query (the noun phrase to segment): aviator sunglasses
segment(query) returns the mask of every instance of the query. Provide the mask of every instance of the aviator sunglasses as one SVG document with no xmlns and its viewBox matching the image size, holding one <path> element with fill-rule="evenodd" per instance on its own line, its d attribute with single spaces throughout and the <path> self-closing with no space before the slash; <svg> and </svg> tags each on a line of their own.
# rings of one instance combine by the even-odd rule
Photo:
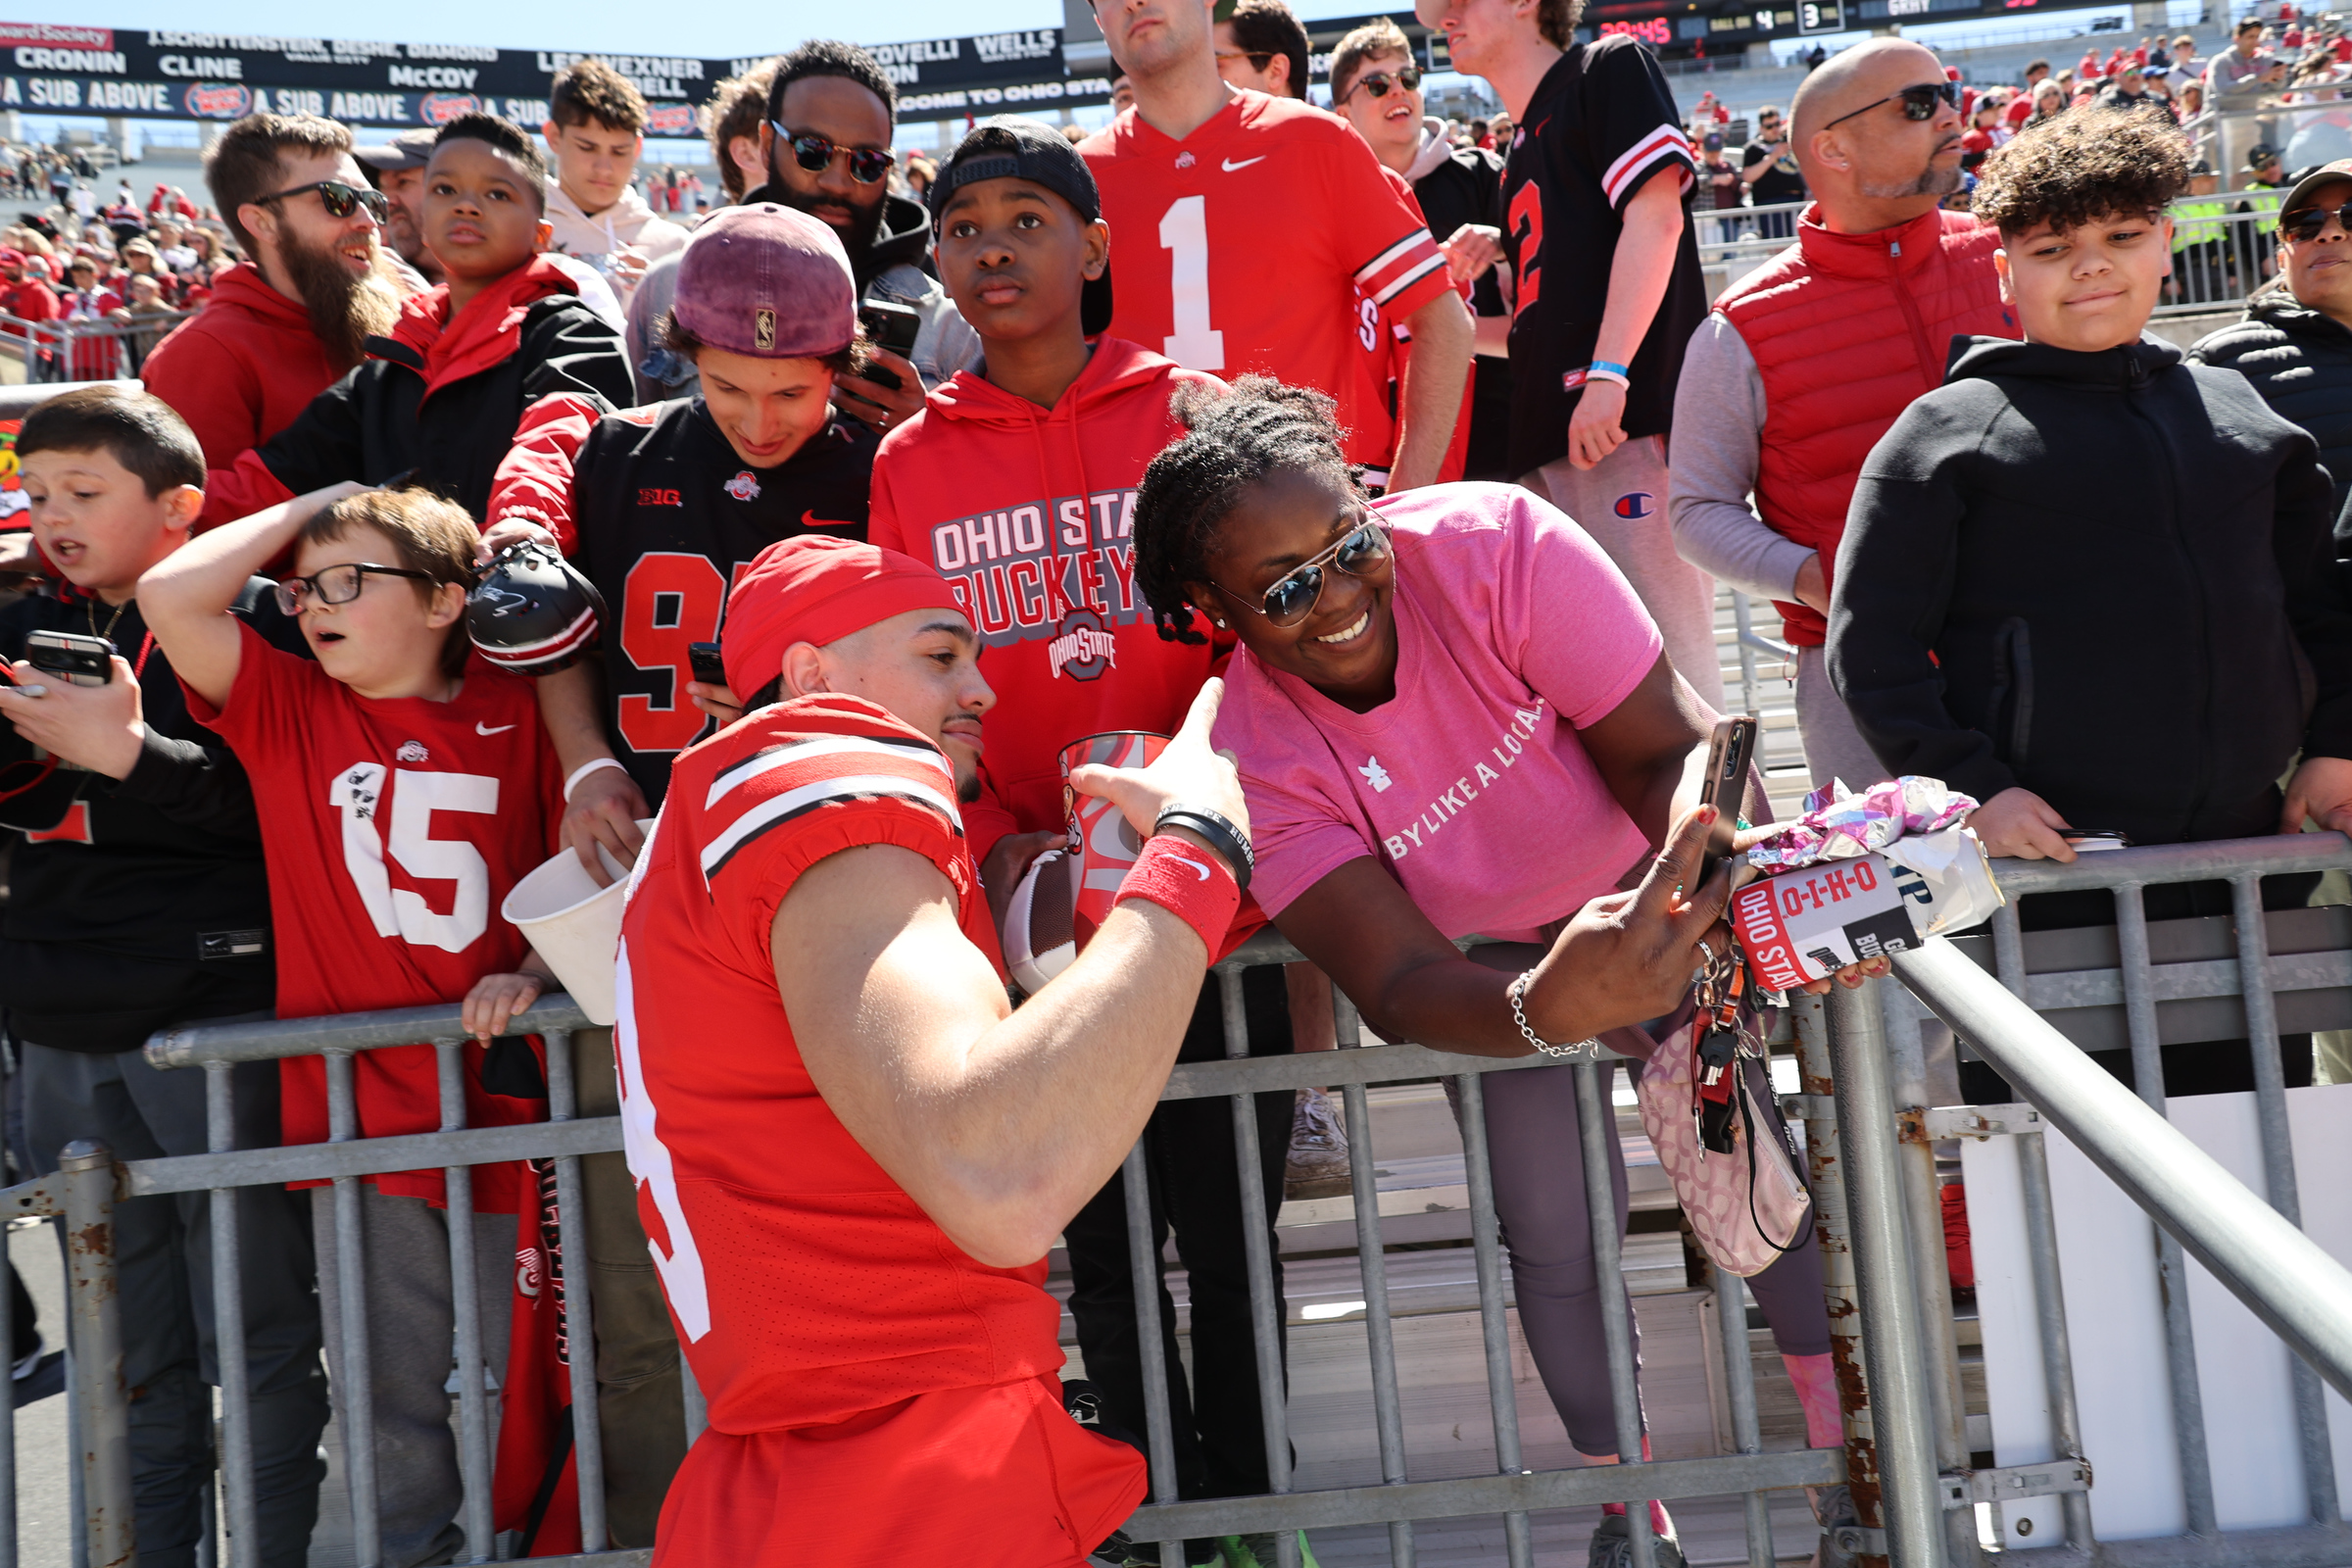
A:
<svg viewBox="0 0 2352 1568">
<path fill-rule="evenodd" d="M 1237 604 L 1266 617 L 1277 628 L 1290 628 L 1307 619 L 1317 605 L 1326 582 L 1325 562 L 1351 575 L 1362 577 L 1389 559 L 1391 548 L 1388 535 L 1378 523 L 1367 521 L 1315 557 L 1282 576 L 1265 590 L 1257 605 L 1219 584 L 1211 583 Z"/>
<path fill-rule="evenodd" d="M 790 149 L 799 167 L 809 173 L 821 173 L 829 168 L 837 154 L 846 156 L 852 177 L 858 184 L 871 184 L 883 178 L 894 164 L 893 154 L 887 149 L 843 147 L 817 132 L 791 132 L 782 124 L 771 122 L 774 131 Z"/>
<path fill-rule="evenodd" d="M 321 204 L 328 217 L 335 220 L 348 219 L 357 208 L 364 208 L 379 226 L 388 222 L 391 209 L 389 199 L 379 191 L 366 187 L 356 187 L 343 181 L 329 179 L 281 190 L 256 199 L 256 204 L 277 202 L 315 190 L 318 193 Z"/>
<path fill-rule="evenodd" d="M 2315 241 L 2325 230 L 2328 220 L 2333 218 L 2348 235 L 2352 237 L 2352 201 L 2333 207 L 2311 207 L 2299 209 L 2282 217 L 2279 223 L 2279 231 L 2285 238 L 2299 242 Z"/>
<path fill-rule="evenodd" d="M 1408 93 L 1418 88 L 1423 74 L 1417 67 L 1408 65 L 1395 72 L 1377 71 L 1369 73 L 1359 78 L 1338 102 L 1344 102 L 1359 90 L 1367 91 L 1376 99 L 1385 98 L 1393 88 Z"/>
<path fill-rule="evenodd" d="M 1915 122 L 1926 122 L 1935 116 L 1939 101 L 1957 111 L 1962 101 L 1962 88 L 1958 82 L 1947 81 L 1911 85 L 1833 120 L 1825 128 L 1830 128 L 1886 103 L 1900 101 L 1905 119 Z"/>
</svg>

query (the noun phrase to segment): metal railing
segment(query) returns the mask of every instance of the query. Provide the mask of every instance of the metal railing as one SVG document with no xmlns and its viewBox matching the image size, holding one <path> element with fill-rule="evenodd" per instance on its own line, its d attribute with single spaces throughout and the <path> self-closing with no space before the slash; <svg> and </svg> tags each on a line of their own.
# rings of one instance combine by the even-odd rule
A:
<svg viewBox="0 0 2352 1568">
<path fill-rule="evenodd" d="M 1299 1490 L 1285 1397 L 1259 1401 L 1269 1493 L 1211 1500 L 1178 1497 L 1148 1188 L 1140 1146 L 1127 1161 L 1127 1215 L 1151 1462 L 1151 1499 L 1125 1526 L 1138 1542 L 1194 1538 L 1272 1532 L 1282 1568 L 1296 1568 L 1298 1530 L 1385 1525 L 1393 1562 L 1412 1563 L 1416 1521 L 1499 1516 L 1511 1568 L 1533 1563 L 1530 1512 L 1609 1501 L 1741 1496 L 1749 1563 L 1776 1562 L 1768 1491 L 1849 1482 L 1860 1521 L 1838 1533 L 1844 1549 L 1905 1567 L 1979 1565 L 1977 1505 L 2059 1495 L 2071 1546 L 2113 1563 L 2352 1562 L 2333 1486 L 2321 1381 L 2352 1393 L 2352 1278 L 2298 1231 L 2278 1033 L 2279 999 L 2352 988 L 2352 940 L 2274 958 L 2259 878 L 2352 866 L 2352 843 L 2319 835 L 2088 856 L 2075 866 L 1998 862 L 2011 902 L 1986 935 L 1899 956 L 1901 981 L 1793 1002 L 1800 1093 L 1783 1103 L 1804 1125 L 1847 1447 L 1764 1451 L 1740 1284 L 1714 1275 L 1732 1453 L 1643 1462 L 1629 1300 L 1613 1288 L 1600 1293 L 1621 1465 L 1530 1471 L 1519 1432 L 1505 1275 L 1483 1115 L 1486 1080 L 1553 1059 L 1469 1057 L 1407 1044 L 1366 1045 L 1354 1010 L 1335 992 L 1341 1051 L 1250 1057 L 1242 970 L 1299 956 L 1269 932 L 1217 966 L 1228 1059 L 1177 1066 L 1164 1100 L 1230 1099 L 1243 1215 L 1266 1212 L 1253 1095 L 1321 1085 L 1344 1099 L 1378 1483 Z M 69 1241 L 71 1384 L 80 1495 L 74 1562 L 113 1567 L 131 1553 L 127 1403 L 110 1247 L 113 1205 L 132 1196 L 210 1193 L 217 1322 L 240 1324 L 236 1187 L 316 1180 L 333 1183 L 342 1317 L 329 1326 L 356 1386 L 338 1400 L 359 1562 L 377 1561 L 366 1391 L 368 1363 L 359 1177 L 438 1165 L 449 1190 L 464 1561 L 491 1561 L 489 1406 L 467 1232 L 471 1165 L 522 1158 L 554 1159 L 564 1254 L 583 1260 L 579 1158 L 621 1149 L 618 1118 L 577 1118 L 569 1032 L 586 1021 L 558 996 L 514 1021 L 547 1040 L 550 1121 L 490 1129 L 464 1126 L 463 1043 L 457 1007 L 172 1030 L 149 1045 L 152 1063 L 205 1071 L 212 1152 L 115 1164 L 103 1148 L 73 1146 L 56 1173 L 0 1193 L 0 1214 L 62 1216 Z M 2040 1125 L 2026 1107 L 1935 1106 L 1920 1026 L 1933 1009 L 2165 1227 L 2154 1268 L 2168 1281 L 2170 1366 L 2191 1530 L 2181 1542 L 2095 1543 Z M 1390 1300 L 1369 1086 L 1445 1079 L 1457 1098 L 1494 1464 L 1489 1474 L 1415 1477 Z M 2019 1135 L 2057 1460 L 1986 1471 L 1973 1468 L 1938 1213 L 1937 1139 Z M 2266 1532 L 2260 1553 L 2215 1524 L 2182 1274 L 2183 1246 L 2303 1356 L 2296 1397 L 2313 1524 L 2304 1532 Z M 2251 1193 L 2163 1121 L 2159 1004 L 2236 997 L 2253 1050 L 2270 1199 Z M 233 1150 L 232 1065 L 316 1054 L 326 1058 L 329 1143 Z M 431 1133 L 360 1140 L 353 1088 L 355 1053 L 424 1041 L 436 1046 L 444 1128 Z M 2014 896 L 2113 888 L 2119 962 L 2107 968 L 2036 973 Z M 2153 964 L 2141 887 L 2219 878 L 2233 886 L 2233 958 Z M 241 1343 L 220 1338 L 220 1481 L 230 1564 L 256 1561 L 251 1434 Z M 1594 1047 L 1574 1058 L 1594 1266 L 1604 1282 L 1622 1273 L 1604 1140 L 1616 1136 L 1601 1087 L 1608 1054 Z M 1285 1319 L 1269 1227 L 1245 1219 L 1250 1320 L 1260 1388 L 1283 1389 Z M 607 1550 L 597 1421 L 575 1423 L 582 1553 L 549 1562 L 635 1568 L 647 1552 Z M 2035 1009 L 2082 1033 L 2084 1009 L 2121 1010 L 2139 1074 L 2136 1100 Z M 0 1565 L 14 1563 L 14 1448 L 0 1454 Z M 583 1269 L 566 1302 L 574 1347 L 595 1343 Z M 597 1409 L 592 1356 L 575 1352 L 568 1371 L 574 1410 Z M 1634 1561 L 1654 1564 L 1644 1507 L 1629 1507 Z M 689 1384 L 689 1434 L 703 1422 Z"/>
<path fill-rule="evenodd" d="M 0 355 L 23 364 L 26 382 L 55 383 L 105 380 L 138 376 L 148 354 L 169 332 L 197 312 L 178 311 L 129 319 L 53 319 L 34 322 L 0 311 Z"/>
</svg>

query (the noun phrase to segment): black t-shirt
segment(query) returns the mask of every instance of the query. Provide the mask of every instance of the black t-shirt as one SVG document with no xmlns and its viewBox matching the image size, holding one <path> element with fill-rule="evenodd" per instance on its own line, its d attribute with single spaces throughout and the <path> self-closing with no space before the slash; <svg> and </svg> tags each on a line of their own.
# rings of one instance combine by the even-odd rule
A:
<svg viewBox="0 0 2352 1568">
<path fill-rule="evenodd" d="M 615 754 L 656 808 L 662 801 L 674 756 L 709 731 L 709 721 L 684 694 L 691 672 L 688 644 L 719 640 L 727 594 L 759 551 L 779 540 L 812 531 L 864 540 L 871 469 L 879 439 L 858 422 L 834 415 L 826 428 L 775 467 L 755 469 L 743 465 L 697 396 L 630 410 L 602 418 L 576 458 L 572 495 L 577 542 L 571 559 L 605 596 L 610 619 L 602 637 L 606 725 Z"/>
<path fill-rule="evenodd" d="M 1505 243 L 1518 292 L 1508 347 L 1514 371 L 1510 469 L 1520 475 L 1566 455 L 1568 425 L 1600 329 L 1623 211 L 1652 174 L 1663 174 L 1687 191 L 1696 176 L 1680 114 L 1653 55 L 1631 36 L 1612 35 L 1567 50 L 1544 76 L 1515 134 L 1504 172 Z M 1667 290 L 1632 363 L 1623 427 L 1631 438 L 1667 432 L 1684 350 L 1708 306 L 1691 225 L 1684 222 Z"/>
<path fill-rule="evenodd" d="M 1748 188 L 1751 205 L 1762 206 L 1806 200 L 1807 190 L 1792 152 L 1784 139 L 1777 151 L 1762 141 L 1748 143 L 1742 152 L 1742 172 L 1771 158 L 1774 165 Z"/>
</svg>

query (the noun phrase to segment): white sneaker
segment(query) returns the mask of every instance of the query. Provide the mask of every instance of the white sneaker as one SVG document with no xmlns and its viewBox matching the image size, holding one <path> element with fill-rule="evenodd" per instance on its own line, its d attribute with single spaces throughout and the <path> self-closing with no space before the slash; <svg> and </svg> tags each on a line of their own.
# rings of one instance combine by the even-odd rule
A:
<svg viewBox="0 0 2352 1568">
<path fill-rule="evenodd" d="M 1286 1166 L 1286 1196 L 1294 1199 L 1338 1196 L 1351 1190 L 1348 1137 L 1337 1106 L 1325 1090 L 1310 1088 L 1298 1091 Z"/>
</svg>

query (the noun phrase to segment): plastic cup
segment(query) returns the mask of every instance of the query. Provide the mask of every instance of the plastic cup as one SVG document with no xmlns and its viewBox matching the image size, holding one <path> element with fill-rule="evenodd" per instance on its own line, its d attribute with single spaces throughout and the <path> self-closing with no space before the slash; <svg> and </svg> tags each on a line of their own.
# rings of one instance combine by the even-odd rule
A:
<svg viewBox="0 0 2352 1568">
<path fill-rule="evenodd" d="M 628 871 L 600 845 L 598 852 L 605 871 L 613 878 L 611 885 L 599 888 L 571 849 L 565 849 L 518 881 L 502 904 L 501 914 L 523 933 L 575 1004 L 594 1025 L 612 1026 L 616 1014 L 615 984 L 618 942 Z M 641 819 L 639 829 L 651 830 L 654 819 Z"/>
</svg>

